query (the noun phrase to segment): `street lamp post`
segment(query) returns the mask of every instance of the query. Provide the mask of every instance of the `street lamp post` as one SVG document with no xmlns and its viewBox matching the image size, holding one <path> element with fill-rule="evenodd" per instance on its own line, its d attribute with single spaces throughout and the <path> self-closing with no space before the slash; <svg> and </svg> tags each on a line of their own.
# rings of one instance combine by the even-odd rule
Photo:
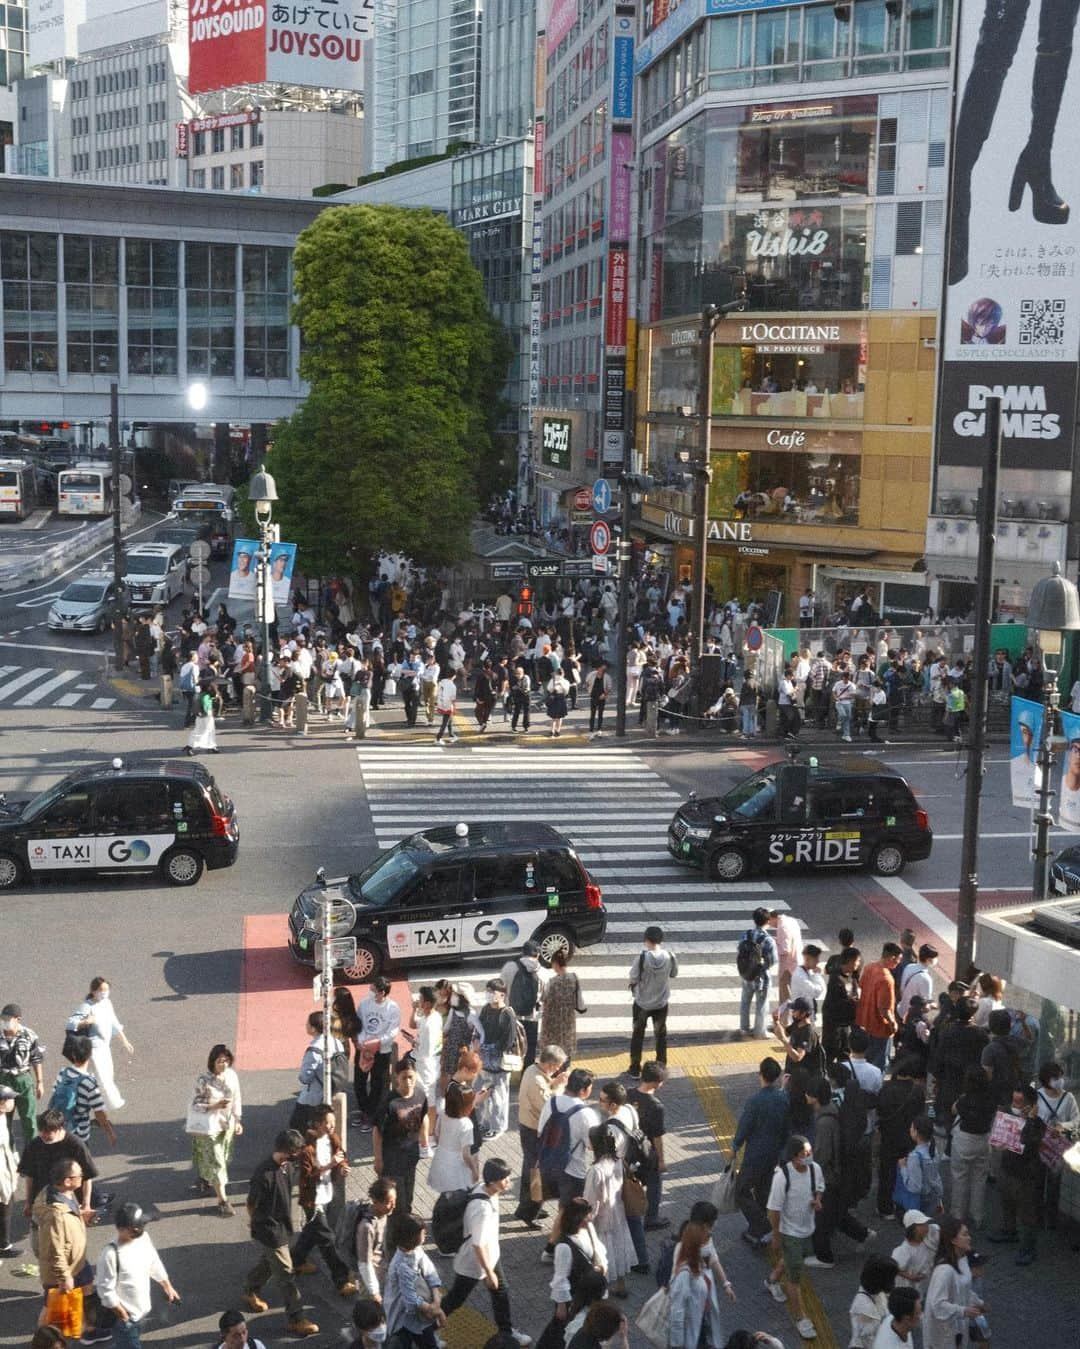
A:
<svg viewBox="0 0 1080 1349">
<path fill-rule="evenodd" d="M 712 351 L 714 330 L 724 314 L 716 305 L 710 304 L 703 307 L 699 336 L 698 418 L 701 436 L 698 461 L 694 469 L 694 565 L 695 571 L 693 591 L 693 657 L 699 672 L 706 642 L 706 576 L 708 556 L 709 488 L 711 480 L 712 380 Z"/>
<path fill-rule="evenodd" d="M 1060 565 L 1055 562 L 1053 573 L 1035 584 L 1029 601 L 1028 626 L 1036 630 L 1045 673 L 1044 688 L 1044 711 L 1037 761 L 1039 777 L 1038 810 L 1035 819 L 1036 833 L 1033 854 L 1033 897 L 1037 900 L 1046 898 L 1048 889 L 1048 872 L 1050 855 L 1049 832 L 1053 823 L 1050 801 L 1052 795 L 1051 772 L 1054 761 L 1052 738 L 1059 701 L 1058 676 L 1060 672 L 1064 633 L 1080 631 L 1080 595 L 1075 584 L 1061 575 Z"/>
<path fill-rule="evenodd" d="M 120 439 L 118 382 L 114 381 L 110 383 L 110 408 L 109 431 L 112 473 L 112 544 L 113 580 L 117 596 L 123 596 L 122 583 L 123 572 L 122 525 L 120 479 Z M 124 668 L 124 628 L 128 617 L 127 606 L 121 602 L 114 623 L 114 667 L 118 672 Z"/>
<path fill-rule="evenodd" d="M 259 548 L 257 554 L 257 615 L 261 628 L 263 655 L 260 670 L 260 720 L 265 723 L 271 720 L 270 679 L 270 616 L 273 609 L 273 596 L 270 575 L 270 552 L 273 539 L 271 522 L 273 505 L 278 499 L 274 479 L 262 466 L 252 477 L 249 484 L 249 499 L 253 506 L 259 534 Z"/>
</svg>

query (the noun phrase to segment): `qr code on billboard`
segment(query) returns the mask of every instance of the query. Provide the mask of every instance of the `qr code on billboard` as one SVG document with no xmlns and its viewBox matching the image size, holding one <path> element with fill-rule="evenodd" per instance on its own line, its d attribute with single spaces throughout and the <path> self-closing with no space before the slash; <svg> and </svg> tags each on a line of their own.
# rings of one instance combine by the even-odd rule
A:
<svg viewBox="0 0 1080 1349">
<path fill-rule="evenodd" d="M 1066 299 L 1025 299 L 1020 302 L 1020 322 L 1019 345 L 1058 345 L 1063 344 L 1066 307 Z"/>
</svg>

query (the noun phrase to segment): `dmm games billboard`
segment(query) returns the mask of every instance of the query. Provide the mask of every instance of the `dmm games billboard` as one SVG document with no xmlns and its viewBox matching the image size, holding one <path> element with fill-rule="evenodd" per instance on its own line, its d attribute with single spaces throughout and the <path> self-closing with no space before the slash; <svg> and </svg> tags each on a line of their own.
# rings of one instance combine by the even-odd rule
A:
<svg viewBox="0 0 1080 1349">
<path fill-rule="evenodd" d="M 362 89 L 362 41 L 371 35 L 372 0 L 309 0 L 305 3 L 288 3 L 283 0 L 192 0 L 189 18 L 189 91 L 199 93 L 247 83 L 273 82 L 350 91 Z"/>
<path fill-rule="evenodd" d="M 981 464 L 986 399 L 1002 398 L 1003 468 L 1069 469 L 1071 462 L 1080 331 L 1080 291 L 1076 282 L 1080 248 L 1080 157 L 1071 143 L 1080 107 L 1077 78 L 1069 79 L 1074 9 L 1048 7 L 1041 20 L 1023 4 L 967 1 L 961 10 L 947 290 L 943 326 L 943 364 L 938 416 L 938 465 Z"/>
</svg>

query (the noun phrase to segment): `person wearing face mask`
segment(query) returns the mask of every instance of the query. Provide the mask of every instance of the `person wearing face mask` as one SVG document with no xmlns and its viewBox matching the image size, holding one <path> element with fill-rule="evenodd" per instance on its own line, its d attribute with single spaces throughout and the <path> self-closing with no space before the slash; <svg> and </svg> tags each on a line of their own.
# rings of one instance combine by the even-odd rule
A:
<svg viewBox="0 0 1080 1349">
<path fill-rule="evenodd" d="M 1051 1132 L 1060 1133 L 1063 1125 L 1075 1125 L 1080 1119 L 1080 1109 L 1073 1094 L 1065 1089 L 1064 1069 L 1059 1062 L 1051 1061 L 1040 1066 L 1038 1073 L 1039 1092 L 1038 1113 Z M 1061 1174 L 1046 1167 L 1043 1211 L 1047 1226 L 1052 1229 L 1056 1227 L 1061 1181 Z"/>
<path fill-rule="evenodd" d="M 0 1085 L 10 1086 L 16 1093 L 16 1107 L 22 1130 L 24 1146 L 36 1136 L 36 1102 L 41 1100 L 44 1094 L 43 1060 L 44 1050 L 37 1036 L 30 1028 L 23 1025 L 21 1008 L 17 1004 L 9 1003 L 0 1010 Z"/>
<path fill-rule="evenodd" d="M 350 1349 L 366 1349 L 385 1344 L 388 1338 L 387 1318 L 382 1304 L 372 1298 L 362 1298 L 354 1306 L 352 1316 L 353 1325 L 356 1331 L 357 1338 L 351 1342 Z"/>
<path fill-rule="evenodd" d="M 813 1339 L 817 1336 L 813 1322 L 805 1313 L 800 1287 L 804 1264 L 812 1241 L 817 1213 L 821 1210 L 825 1181 L 821 1169 L 812 1159 L 812 1147 L 805 1137 L 794 1134 L 785 1150 L 783 1163 L 775 1169 L 766 1208 L 772 1229 L 773 1269 L 765 1281 L 765 1289 L 777 1303 L 787 1302 L 798 1332 L 803 1339 Z"/>
<path fill-rule="evenodd" d="M 381 1110 L 390 1086 L 390 1068 L 396 1037 L 401 1025 L 401 1011 L 390 995 L 391 986 L 385 978 L 379 977 L 372 981 L 369 993 L 357 1007 L 358 1028 L 355 1039 L 354 1087 L 358 1110 L 358 1127 L 361 1132 L 370 1132 Z"/>
<path fill-rule="evenodd" d="M 65 1029 L 69 1033 L 86 1036 L 90 1039 L 93 1070 L 109 1111 L 117 1111 L 126 1104 L 116 1086 L 111 1042 L 114 1037 L 119 1039 L 128 1054 L 133 1055 L 135 1050 L 126 1036 L 111 1000 L 111 988 L 108 979 L 98 976 L 91 980 L 88 995 L 67 1021 Z"/>
<path fill-rule="evenodd" d="M 246 1320 L 241 1311 L 230 1309 L 223 1313 L 218 1323 L 221 1340 L 215 1349 L 267 1349 L 261 1340 L 250 1336 Z"/>
<path fill-rule="evenodd" d="M 1048 1128 L 1039 1111 L 1039 1094 L 1034 1086 L 1025 1083 L 1012 1092 L 1011 1113 L 1023 1121 L 1020 1133 L 1022 1151 L 1018 1153 L 1005 1149 L 1001 1159 L 1001 1185 L 1002 1227 L 997 1233 L 987 1233 L 989 1240 L 1000 1243 L 1020 1242 L 1015 1264 L 1022 1266 L 1030 1265 L 1036 1259 L 1040 1201 L 1044 1168 L 1039 1150 Z"/>
</svg>

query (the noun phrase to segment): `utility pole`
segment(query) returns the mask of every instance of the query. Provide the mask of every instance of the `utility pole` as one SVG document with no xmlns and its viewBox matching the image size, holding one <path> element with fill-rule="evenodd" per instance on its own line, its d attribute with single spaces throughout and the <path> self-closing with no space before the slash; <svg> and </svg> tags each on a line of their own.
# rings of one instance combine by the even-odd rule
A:
<svg viewBox="0 0 1080 1349">
<path fill-rule="evenodd" d="M 620 478 L 621 488 L 620 531 L 616 546 L 616 561 L 618 585 L 615 652 L 616 674 L 616 737 L 626 736 L 627 664 L 627 637 L 629 621 L 630 565 L 631 551 L 630 531 L 632 514 L 631 495 L 628 473 L 624 472 Z"/>
<path fill-rule="evenodd" d="M 978 894 L 978 854 L 981 794 L 984 772 L 991 626 L 994 588 L 994 566 L 997 519 L 998 485 L 1001 449 L 1001 401 L 997 397 L 986 400 L 985 454 L 978 505 L 980 532 L 977 559 L 974 645 L 972 665 L 975 675 L 972 685 L 963 817 L 957 925 L 956 978 L 965 979 L 973 960 L 976 910 Z"/>
<path fill-rule="evenodd" d="M 110 412 L 109 427 L 112 479 L 112 523 L 113 579 L 118 598 L 122 593 L 121 588 L 123 571 L 122 532 L 120 479 L 120 440 L 118 383 L 114 380 L 110 385 Z M 114 624 L 114 667 L 118 671 L 123 668 L 124 654 L 123 628 L 127 618 L 127 607 L 122 603 L 118 603 Z"/>
<path fill-rule="evenodd" d="M 712 473 L 710 459 L 711 447 L 712 393 L 712 339 L 716 324 L 723 314 L 715 304 L 703 306 L 699 337 L 698 417 L 701 435 L 698 460 L 694 472 L 695 503 L 694 529 L 693 644 L 694 656 L 699 669 L 706 638 L 706 576 L 708 552 L 709 492 Z"/>
</svg>

